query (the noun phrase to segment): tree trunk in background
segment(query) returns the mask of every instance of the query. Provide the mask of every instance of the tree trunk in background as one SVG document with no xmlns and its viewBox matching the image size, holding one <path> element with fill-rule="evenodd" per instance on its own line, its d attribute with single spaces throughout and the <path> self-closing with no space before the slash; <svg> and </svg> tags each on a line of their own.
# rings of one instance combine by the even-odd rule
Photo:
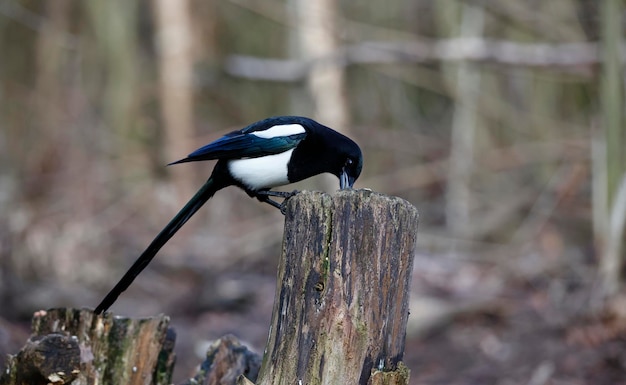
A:
<svg viewBox="0 0 626 385">
<path fill-rule="evenodd" d="M 312 60 L 312 68 L 307 78 L 307 83 L 314 102 L 314 117 L 323 123 L 343 132 L 347 129 L 349 122 L 349 110 L 344 87 L 344 70 L 342 66 L 337 65 L 333 59 L 339 54 L 339 47 L 337 21 L 337 2 L 332 0 L 322 0 L 313 2 L 304 0 L 295 0 L 297 11 L 298 38 L 302 56 L 306 59 Z"/>
<path fill-rule="evenodd" d="M 596 222 L 594 226 L 596 243 L 603 256 L 600 269 L 605 295 L 615 294 L 620 288 L 622 279 L 621 272 L 624 258 L 622 245 L 624 240 L 623 221 L 619 219 L 624 213 L 617 212 L 618 190 L 626 168 L 624 150 L 626 146 L 626 131 L 624 125 L 624 110 L 626 106 L 624 102 L 625 87 L 624 66 L 621 58 L 622 34 L 623 28 L 621 22 L 624 11 L 623 2 L 619 0 L 604 0 L 601 14 L 603 33 L 603 65 L 601 77 L 601 92 L 602 120 L 605 148 L 600 154 L 605 153 L 605 157 L 595 157 L 595 160 L 605 164 L 605 177 L 597 180 L 605 186 L 595 186 L 594 194 L 602 194 L 594 199 L 594 218 Z M 620 190 L 625 194 L 626 190 Z"/>
<path fill-rule="evenodd" d="M 339 54 L 339 48 L 337 18 L 337 2 L 333 0 L 308 1 L 304 0 L 292 0 L 291 3 L 294 7 L 296 35 L 296 41 L 291 43 L 296 47 L 295 51 L 297 56 L 310 63 L 311 67 L 306 80 L 307 85 L 313 104 L 313 118 L 323 124 L 348 135 L 349 117 L 349 109 L 344 86 L 344 68 L 336 64 L 336 59 Z M 323 175 L 320 188 L 326 191 L 336 191 L 336 181 L 327 175 Z M 303 103 L 298 103 L 295 108 L 295 115 L 306 114 Z"/>
<path fill-rule="evenodd" d="M 478 119 L 477 113 L 481 82 L 481 73 L 474 63 L 462 62 L 457 65 L 454 76 L 450 71 L 451 84 L 456 84 L 455 110 L 451 130 L 450 166 L 447 178 L 446 221 L 448 228 L 454 236 L 465 236 L 469 235 L 472 205 L 471 182 L 474 171 L 474 163 L 475 141 Z M 484 11 L 481 7 L 463 3 L 460 11 L 461 23 L 459 31 L 459 37 L 467 38 L 474 37 L 480 38 L 483 32 L 484 24 Z M 441 2 L 436 5 L 443 9 L 439 12 L 446 12 L 449 19 L 448 25 L 456 19 L 456 7 L 448 2 Z"/>
<path fill-rule="evenodd" d="M 193 135 L 193 66 L 194 62 L 193 47 L 192 19 L 190 13 L 190 5 L 188 0 L 154 0 L 157 30 L 156 43 L 159 56 L 160 101 L 164 128 L 164 154 L 166 162 L 174 161 L 184 157 L 194 149 L 189 142 Z M 193 167 L 179 167 L 173 174 L 175 188 L 178 193 L 176 198 L 181 204 L 189 198 L 195 190 Z"/>
<path fill-rule="evenodd" d="M 56 1 L 44 3 L 49 23 L 49 33 L 38 35 L 37 43 L 36 91 L 38 110 L 46 119 L 39 122 L 43 126 L 41 131 L 46 134 L 59 133 L 60 113 L 59 106 L 55 103 L 63 97 L 64 92 L 62 71 L 67 63 L 63 62 L 65 51 L 58 49 L 63 43 L 63 31 L 68 30 L 68 21 L 70 5 L 67 0 Z M 48 145 L 57 138 L 40 138 L 34 145 Z"/>
<path fill-rule="evenodd" d="M 115 177 L 124 180 L 132 174 L 132 169 L 124 157 L 135 151 L 136 142 L 131 139 L 138 120 L 139 91 L 138 93 L 139 77 L 138 33 L 136 28 L 138 20 L 137 3 L 123 0 L 112 0 L 101 2 L 84 2 L 95 36 L 98 49 L 90 47 L 84 51 L 93 54 L 89 59 L 98 65 L 97 69 L 103 73 L 87 76 L 88 81 L 94 82 L 93 87 L 102 88 L 103 121 L 99 122 L 107 136 L 107 143 L 102 146 L 108 154 L 112 153 L 118 161 Z M 96 91 L 99 97 L 100 91 Z"/>
</svg>

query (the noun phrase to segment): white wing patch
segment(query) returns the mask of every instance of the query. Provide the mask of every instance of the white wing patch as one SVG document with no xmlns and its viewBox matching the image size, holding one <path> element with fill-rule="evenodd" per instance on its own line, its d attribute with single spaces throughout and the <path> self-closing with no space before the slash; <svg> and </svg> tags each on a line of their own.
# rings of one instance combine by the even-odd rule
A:
<svg viewBox="0 0 626 385">
<path fill-rule="evenodd" d="M 279 137 L 283 137 L 291 135 L 304 133 L 305 131 L 304 127 L 299 124 L 289 124 L 285 125 L 279 125 L 273 126 L 266 130 L 260 131 L 256 131 L 249 133 L 261 138 L 269 139 Z"/>
<path fill-rule="evenodd" d="M 262 157 L 233 160 L 229 161 L 228 166 L 231 175 L 247 187 L 255 191 L 264 188 L 269 188 L 289 184 L 288 177 L 288 170 L 287 168 L 293 149 L 281 153 Z M 278 127 L 286 127 L 284 126 L 275 126 Z M 299 125 L 292 125 L 300 127 Z"/>
</svg>

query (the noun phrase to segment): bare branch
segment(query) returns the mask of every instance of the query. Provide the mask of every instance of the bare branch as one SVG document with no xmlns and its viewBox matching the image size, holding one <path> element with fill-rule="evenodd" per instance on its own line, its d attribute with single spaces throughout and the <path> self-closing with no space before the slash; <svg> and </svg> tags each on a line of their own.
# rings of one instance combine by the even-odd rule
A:
<svg viewBox="0 0 626 385">
<path fill-rule="evenodd" d="M 475 37 L 462 37 L 432 41 L 425 39 L 407 42 L 366 42 L 354 45 L 343 46 L 333 54 L 308 60 L 269 59 L 243 55 L 232 55 L 227 57 L 225 64 L 225 71 L 233 76 L 257 80 L 282 81 L 286 82 L 301 81 L 315 66 L 332 64 L 339 66 L 345 66 L 359 64 L 393 64 L 424 63 L 442 61 L 479 61 L 505 65 L 536 67 L 557 67 L 561 70 L 567 68 L 578 73 L 585 74 L 590 72 L 590 66 L 599 63 L 601 59 L 599 42 L 590 42 L 555 44 L 541 43 L 524 43 Z M 626 47 L 622 47 L 621 57 L 626 61 Z"/>
</svg>

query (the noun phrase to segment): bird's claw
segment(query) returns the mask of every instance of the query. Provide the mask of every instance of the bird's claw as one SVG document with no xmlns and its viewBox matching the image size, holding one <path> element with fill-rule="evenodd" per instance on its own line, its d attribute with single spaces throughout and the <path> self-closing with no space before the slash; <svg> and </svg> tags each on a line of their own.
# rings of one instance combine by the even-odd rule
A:
<svg viewBox="0 0 626 385">
<path fill-rule="evenodd" d="M 261 201 L 265 202 L 279 209 L 282 214 L 286 215 L 287 208 L 287 204 L 288 200 L 299 193 L 298 189 L 290 192 L 276 191 L 266 190 L 264 191 L 257 191 L 257 198 Z M 269 198 L 269 197 L 273 197 L 284 198 L 283 202 L 279 203 Z"/>
<path fill-rule="evenodd" d="M 294 196 L 298 194 L 300 192 L 297 190 L 292 190 L 294 191 L 282 193 L 282 198 L 284 198 L 283 202 L 280 205 L 280 209 L 279 207 L 280 212 L 284 215 L 286 215 L 287 209 L 287 204 L 289 200 L 290 199 Z"/>
<path fill-rule="evenodd" d="M 294 190 L 292 191 L 286 194 L 289 194 L 285 196 L 286 201 L 287 200 L 291 198 L 299 193 L 299 190 Z"/>
</svg>

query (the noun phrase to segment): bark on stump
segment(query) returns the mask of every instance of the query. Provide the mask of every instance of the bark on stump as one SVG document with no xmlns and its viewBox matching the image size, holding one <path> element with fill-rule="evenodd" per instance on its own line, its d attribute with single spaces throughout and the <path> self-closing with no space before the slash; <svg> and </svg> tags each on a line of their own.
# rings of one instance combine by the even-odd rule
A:
<svg viewBox="0 0 626 385">
<path fill-rule="evenodd" d="M 173 351 L 175 335 L 172 329 L 168 328 L 169 318 L 163 315 L 144 319 L 132 319 L 115 316 L 108 313 L 104 316 L 95 316 L 92 309 L 53 309 L 35 313 L 32 323 L 32 336 L 18 355 L 9 358 L 6 369 L 0 377 L 0 385 L 43 384 L 64 384 L 81 385 L 96 384 L 163 385 L 170 384 L 175 359 Z"/>
<path fill-rule="evenodd" d="M 409 312 L 408 304 L 413 258 L 416 243 L 418 216 L 417 210 L 404 200 L 375 193 L 368 190 L 341 191 L 332 196 L 316 192 L 302 192 L 289 201 L 286 217 L 282 256 L 279 263 L 278 282 L 270 334 L 257 384 L 408 384 L 409 371 L 401 362 L 404 350 L 406 325 Z"/>
</svg>

